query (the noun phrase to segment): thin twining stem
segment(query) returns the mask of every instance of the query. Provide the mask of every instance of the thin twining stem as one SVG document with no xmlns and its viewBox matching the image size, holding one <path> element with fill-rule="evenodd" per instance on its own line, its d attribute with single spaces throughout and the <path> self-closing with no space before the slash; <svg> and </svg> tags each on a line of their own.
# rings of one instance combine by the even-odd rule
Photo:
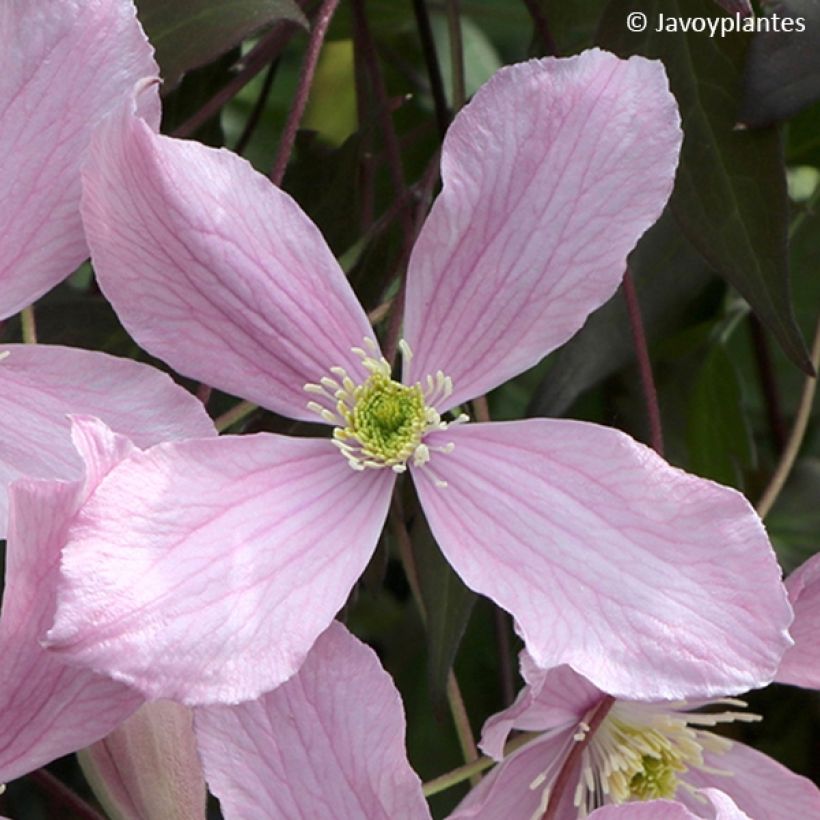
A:
<svg viewBox="0 0 820 820">
<path fill-rule="evenodd" d="M 400 557 L 409 586 L 423 623 L 427 623 L 427 613 L 423 599 L 409 534 L 405 526 L 402 506 L 396 493 L 394 493 L 390 514 L 390 521 L 398 546 Z M 475 740 L 458 683 L 452 669 L 448 676 L 446 688 L 449 707 L 452 715 L 463 757 L 469 765 L 479 760 L 479 756 Z M 468 775 L 473 786 L 478 785 L 480 769 Z"/>
<path fill-rule="evenodd" d="M 30 773 L 27 777 L 34 782 L 56 802 L 65 808 L 68 814 L 73 815 L 81 820 L 105 820 L 104 816 L 98 812 L 65 784 L 45 769 L 39 769 Z"/>
<path fill-rule="evenodd" d="M 443 139 L 450 122 L 450 114 L 448 108 L 441 71 L 436 51 L 434 38 L 425 0 L 413 0 L 413 7 L 421 46 L 425 62 L 434 104 L 435 115 L 440 137 Z"/>
<path fill-rule="evenodd" d="M 558 49 L 549 27 L 546 16 L 539 4 L 536 0 L 523 0 L 531 16 L 536 31 L 543 44 L 547 54 L 553 56 L 558 56 Z"/>
<path fill-rule="evenodd" d="M 652 370 L 647 340 L 636 290 L 628 267 L 623 276 L 623 291 L 626 303 L 632 335 L 636 353 L 645 405 L 650 429 L 650 443 L 652 447 L 659 455 L 663 455 L 664 449 L 661 417 L 657 393 Z"/>
<path fill-rule="evenodd" d="M 314 20 L 294 99 L 283 130 L 270 178 L 275 185 L 280 185 L 292 153 L 297 131 L 302 119 L 308 100 L 320 54 L 330 22 L 339 4 L 339 0 L 325 0 L 319 9 Z"/>
<path fill-rule="evenodd" d="M 458 111 L 463 107 L 466 97 L 463 43 L 460 14 L 460 0 L 447 0 L 447 14 L 451 61 L 452 104 L 454 113 Z"/>
<path fill-rule="evenodd" d="M 35 314 L 33 304 L 22 309 L 21 315 L 22 333 L 23 342 L 27 344 L 37 344 L 37 336 Z"/>
<path fill-rule="evenodd" d="M 817 384 L 817 376 L 806 376 L 795 420 L 777 467 L 757 506 L 757 511 L 761 518 L 765 518 L 771 510 L 788 478 L 797 458 L 809 421 Z M 820 318 L 816 327 L 811 353 L 811 361 L 816 374 L 820 368 Z"/>
<path fill-rule="evenodd" d="M 258 409 L 258 405 L 252 403 L 248 401 L 242 401 L 215 419 L 214 424 L 217 430 L 221 433 L 245 418 Z"/>
<path fill-rule="evenodd" d="M 452 770 L 429 781 L 423 785 L 423 793 L 427 797 L 437 794 L 455 786 L 494 766 L 498 762 L 490 757 L 482 756 L 477 760 Z M 538 732 L 528 732 L 519 735 L 505 745 L 504 754 L 505 758 L 530 741 L 540 736 Z"/>
<path fill-rule="evenodd" d="M 281 21 L 275 25 L 272 31 L 261 40 L 257 44 L 242 61 L 245 66 L 196 112 L 172 132 L 173 137 L 188 137 L 215 115 L 229 102 L 268 65 L 279 56 L 298 28 L 297 24 L 287 21 Z"/>
</svg>

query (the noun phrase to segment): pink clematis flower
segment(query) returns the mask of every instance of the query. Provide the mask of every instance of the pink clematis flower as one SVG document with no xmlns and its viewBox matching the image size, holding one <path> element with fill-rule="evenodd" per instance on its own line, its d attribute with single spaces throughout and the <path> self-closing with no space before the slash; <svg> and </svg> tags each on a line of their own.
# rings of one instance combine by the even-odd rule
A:
<svg viewBox="0 0 820 820">
<path fill-rule="evenodd" d="M 150 697 L 168 697 L 194 704 L 252 699 L 289 679 L 340 607 L 371 555 L 382 527 L 397 473 L 409 471 L 437 542 L 466 583 L 512 613 L 537 665 L 567 664 L 618 696 L 668 698 L 738 691 L 770 681 L 786 645 L 790 612 L 770 545 L 758 518 L 740 493 L 680 472 L 621 432 L 582 422 L 540 419 L 508 423 L 464 424 L 458 406 L 528 368 L 575 333 L 589 313 L 615 293 L 632 246 L 659 215 L 671 190 L 681 137 L 678 114 L 660 63 L 591 51 L 570 59 L 533 61 L 501 70 L 454 120 L 442 150 L 442 188 L 410 258 L 407 281 L 403 381 L 394 381 L 364 314 L 323 238 L 294 201 L 232 153 L 160 135 L 127 105 L 96 132 L 84 178 L 83 220 L 100 284 L 126 327 L 141 344 L 179 371 L 297 419 L 320 421 L 333 428 L 332 439 L 264 435 L 164 444 L 130 454 L 101 481 L 66 532 L 58 610 L 48 643 L 55 653 L 134 686 Z"/>
<path fill-rule="evenodd" d="M 0 319 L 13 315 L 72 273 L 88 255 L 79 212 L 81 191 L 80 172 L 95 125 L 128 95 L 137 79 L 157 71 L 152 50 L 137 20 L 132 0 L 6 0 L 0 8 L 0 155 L 5 158 L 0 171 Z M 141 99 L 141 114 L 154 124 L 159 123 L 160 108 L 157 94 L 145 94 Z"/>
<path fill-rule="evenodd" d="M 633 816 L 624 805 L 625 817 L 707 817 L 773 820 L 820 816 L 820 791 L 814 784 L 752 748 L 711 733 L 708 728 L 724 723 L 761 719 L 737 709 L 745 703 L 729 698 L 710 702 L 724 711 L 690 711 L 711 703 L 615 701 L 598 724 L 595 717 L 606 695 L 566 666 L 545 672 L 536 668 L 526 653 L 522 653 L 521 671 L 526 683 L 514 704 L 485 723 L 481 745 L 485 753 L 502 761 L 462 802 L 450 819 L 523 820 L 543 816 L 567 755 L 580 740 L 587 743 L 574 767 L 550 818 L 568 820 L 583 817 L 619 817 L 614 807 L 626 803 L 636 812 Z M 819 554 L 793 573 L 787 582 L 796 615 L 792 629 L 796 635 L 806 636 L 820 616 Z M 811 641 L 800 640 L 787 654 L 774 680 L 784 683 L 810 680 L 817 672 L 816 632 Z M 504 758 L 504 745 L 512 728 L 542 733 Z M 661 801 L 677 800 L 677 816 Z M 639 814 L 633 801 L 649 801 Z M 592 723 L 597 725 L 590 738 L 586 738 Z M 610 805 L 610 811 L 595 810 Z"/>
</svg>

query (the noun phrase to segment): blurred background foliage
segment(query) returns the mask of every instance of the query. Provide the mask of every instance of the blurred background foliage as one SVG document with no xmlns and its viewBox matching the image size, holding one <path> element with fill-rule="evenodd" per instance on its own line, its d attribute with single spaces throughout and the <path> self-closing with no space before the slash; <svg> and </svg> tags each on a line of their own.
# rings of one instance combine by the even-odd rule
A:
<svg viewBox="0 0 820 820">
<path fill-rule="evenodd" d="M 813 14 L 807 31 L 774 43 L 765 35 L 631 34 L 624 23 L 629 12 L 718 18 L 724 12 L 711 0 L 577 0 L 342 0 L 331 24 L 283 186 L 319 225 L 369 311 L 394 297 L 407 256 L 401 220 L 424 215 L 436 190 L 438 148 L 454 107 L 452 43 L 460 38 L 467 97 L 504 64 L 552 53 L 567 56 L 597 44 L 625 56 L 639 54 L 663 59 L 682 112 L 685 142 L 674 195 L 663 217 L 642 239 L 629 260 L 649 340 L 668 459 L 682 468 L 736 487 L 753 502 L 759 499 L 784 448 L 809 366 L 807 351 L 820 311 L 820 65 L 820 24 L 818 5 L 794 0 L 757 9 Z M 444 696 L 446 676 L 453 662 L 475 731 L 518 690 L 515 655 L 520 647 L 507 617 L 465 588 L 446 563 L 418 515 L 412 490 L 406 486 L 403 502 L 429 619 L 425 629 L 415 607 L 389 530 L 342 615 L 351 628 L 374 646 L 402 691 L 407 717 L 410 760 L 425 781 L 462 763 Z M 165 81 L 163 131 L 238 150 L 260 171 L 269 174 L 294 95 L 311 23 L 320 4 L 309 0 L 137 0 L 141 20 L 155 45 Z M 625 303 L 618 292 L 565 347 L 488 397 L 493 419 L 567 415 L 617 427 L 648 443 L 647 417 Z M 135 347 L 100 294 L 87 265 L 36 305 L 40 341 L 98 349 L 163 365 Z M 729 729 L 800 773 L 820 777 L 815 745 L 820 719 L 818 695 L 775 685 L 748 698 L 766 720 Z M 816 406 L 797 464 L 766 523 L 786 573 L 820 548 L 820 441 Z M 62 816 L 30 779 L 22 779 L 0 799 L 0 812 L 30 820 Z M 303 427 L 258 410 L 232 430 L 300 432 Z M 400 152 L 403 193 L 391 168 L 385 122 L 392 124 Z M 87 794 L 72 758 L 52 765 L 54 773 Z M 464 792 L 457 787 L 432 799 L 435 816 L 444 816 Z M 214 417 L 235 405 L 236 399 L 213 392 L 208 405 Z M 13 319 L 2 328 L 3 340 L 19 339 L 20 327 Z"/>
</svg>

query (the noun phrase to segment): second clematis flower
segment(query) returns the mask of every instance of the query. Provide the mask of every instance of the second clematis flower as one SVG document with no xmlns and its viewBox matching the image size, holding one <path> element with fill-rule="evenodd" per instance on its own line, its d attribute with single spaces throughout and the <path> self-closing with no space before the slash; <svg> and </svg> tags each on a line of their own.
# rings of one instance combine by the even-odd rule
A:
<svg viewBox="0 0 820 820">
<path fill-rule="evenodd" d="M 157 697 L 200 703 L 249 700 L 289 679 L 345 600 L 374 550 L 398 472 L 409 471 L 440 548 L 467 584 L 511 612 L 537 665 L 568 664 L 605 690 L 624 697 L 692 697 L 747 689 L 769 681 L 786 647 L 790 613 L 773 553 L 757 515 L 738 492 L 684 473 L 617 430 L 575 421 L 545 419 L 466 425 L 458 406 L 521 372 L 572 336 L 619 285 L 629 251 L 660 214 L 671 191 L 681 138 L 678 112 L 660 63 L 590 51 L 574 58 L 536 60 L 501 70 L 455 118 L 441 152 L 443 187 L 413 249 L 407 273 L 403 380 L 395 381 L 361 307 L 321 235 L 295 202 L 233 153 L 158 135 L 128 104 L 96 131 L 84 176 L 83 221 L 100 285 L 134 339 L 180 372 L 294 418 L 324 422 L 334 429 L 330 438 L 297 438 L 268 434 L 166 444 L 133 452 L 107 475 L 67 529 L 56 620 L 48 636 L 51 649 Z"/>
</svg>

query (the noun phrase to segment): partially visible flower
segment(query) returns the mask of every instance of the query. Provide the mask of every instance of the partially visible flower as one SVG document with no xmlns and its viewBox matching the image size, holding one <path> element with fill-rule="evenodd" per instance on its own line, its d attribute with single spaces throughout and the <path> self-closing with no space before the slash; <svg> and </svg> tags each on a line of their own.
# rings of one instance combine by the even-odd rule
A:
<svg viewBox="0 0 820 820">
<path fill-rule="evenodd" d="M 681 804 L 678 815 L 685 818 L 684 808 L 698 817 L 751 817 L 757 820 L 788 820 L 820 816 L 820 791 L 814 784 L 752 748 L 709 731 L 718 724 L 761 719 L 742 710 L 746 703 L 730 698 L 692 703 L 613 700 L 566 666 L 545 672 L 536 668 L 526 653 L 522 654 L 522 673 L 527 684 L 511 707 L 486 721 L 482 738 L 481 749 L 502 762 L 462 801 L 451 820 L 529 820 L 546 816 L 559 820 L 599 816 L 598 807 L 643 801 L 674 800 Z M 798 579 L 789 586 L 797 616 L 792 629 L 798 634 L 818 621 L 820 596 L 805 597 L 803 581 L 816 577 L 819 555 L 791 576 Z M 816 632 L 812 641 L 798 641 L 775 680 L 790 683 L 796 669 L 804 668 L 800 655 L 811 664 L 816 651 Z M 541 733 L 504 758 L 502 750 L 513 728 Z M 634 817 L 673 817 L 660 804 Z M 564 766 L 572 752 L 577 756 L 576 763 Z M 618 817 L 616 812 L 601 812 L 601 817 Z"/>
<path fill-rule="evenodd" d="M 216 706 L 195 708 L 195 730 L 209 786 L 220 801 L 224 817 L 240 820 L 269 820 L 273 818 L 309 818 L 313 820 L 429 820 L 430 816 L 419 779 L 409 765 L 405 749 L 405 720 L 399 693 L 373 651 L 355 638 L 336 621 L 317 640 L 298 674 L 274 691 L 255 701 L 233 706 Z"/>
<path fill-rule="evenodd" d="M 597 809 L 590 815 L 590 820 L 699 820 L 704 815 L 693 813 L 681 803 L 668 800 L 654 800 L 639 804 L 632 803 L 619 805 L 612 805 Z M 741 811 L 728 795 L 716 789 L 702 789 L 700 794 L 704 799 L 702 809 L 707 812 L 711 803 L 711 810 L 707 816 L 712 820 L 753 820 L 745 812 Z"/>
<path fill-rule="evenodd" d="M 146 703 L 133 715 L 103 739 L 78 754 L 83 773 L 110 817 L 121 820 L 205 820 L 207 792 L 193 730 L 193 712 L 188 708 L 169 701 Z"/>
<path fill-rule="evenodd" d="M 808 688 L 820 689 L 820 552 L 789 575 L 785 584 L 795 616 L 790 632 L 795 643 L 785 654 L 779 667 L 776 680 L 780 682 Z"/>
<path fill-rule="evenodd" d="M 78 513 L 65 541 L 63 586 L 49 645 L 70 659 L 134 685 L 151 697 L 170 697 L 194 704 L 254 698 L 291 677 L 343 603 L 376 547 L 397 473 L 409 471 L 437 542 L 465 582 L 513 614 L 532 655 L 542 667 L 568 663 L 606 689 L 628 697 L 702 696 L 766 683 L 786 648 L 790 613 L 770 544 L 749 503 L 737 492 L 685 474 L 617 430 L 579 422 L 551 419 L 463 425 L 459 405 L 514 376 L 567 340 L 618 287 L 629 251 L 661 212 L 672 187 L 680 140 L 679 116 L 660 63 L 591 51 L 569 59 L 533 61 L 501 70 L 456 117 L 442 146 L 442 188 L 413 250 L 407 274 L 403 381 L 394 380 L 358 302 L 323 238 L 295 202 L 232 153 L 160 136 L 127 105 L 99 127 L 84 174 L 83 218 L 101 286 L 134 338 L 177 370 L 294 418 L 322 421 L 333 438 L 233 437 L 152 447 L 122 460 Z"/>
<path fill-rule="evenodd" d="M 81 171 L 92 132 L 101 119 L 129 94 L 138 79 L 157 71 L 152 50 L 137 20 L 133 0 L 5 0 L 0 7 L 0 229 L 0 319 L 13 315 L 72 273 L 89 254 L 80 219 Z M 150 123 L 159 124 L 159 96 L 154 88 L 141 97 L 141 112 Z"/>
<path fill-rule="evenodd" d="M 53 619 L 60 558 L 59 544 L 67 523 L 105 474 L 133 445 L 126 439 L 111 433 L 97 420 L 76 420 L 73 436 L 87 469 L 83 479 L 72 482 L 19 479 L 9 487 L 10 511 L 6 550 L 5 583 L 0 622 L 0 782 L 10 781 L 61 756 L 85 747 L 109 733 L 141 705 L 144 698 L 133 689 L 87 670 L 69 666 L 41 646 L 40 639 Z M 191 404 L 184 415 L 175 405 L 174 391 L 168 390 L 168 395 L 152 394 L 158 413 L 165 409 L 176 421 L 176 434 L 184 435 L 186 417 L 192 434 L 202 428 L 204 413 L 199 405 Z M 98 425 L 95 436 L 89 432 Z"/>
</svg>

